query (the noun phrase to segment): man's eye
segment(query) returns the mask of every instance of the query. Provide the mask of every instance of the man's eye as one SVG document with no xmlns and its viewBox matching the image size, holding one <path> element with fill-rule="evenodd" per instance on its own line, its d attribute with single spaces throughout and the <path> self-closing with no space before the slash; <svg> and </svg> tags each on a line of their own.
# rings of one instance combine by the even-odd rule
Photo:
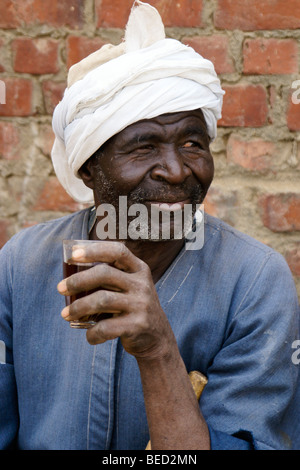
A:
<svg viewBox="0 0 300 470">
<path fill-rule="evenodd" d="M 192 141 L 188 141 L 183 144 L 183 148 L 187 149 L 191 148 L 192 149 L 202 149 L 202 147 L 198 142 Z"/>
<path fill-rule="evenodd" d="M 140 146 L 133 151 L 134 153 L 141 154 L 147 154 L 154 151 L 154 146 L 149 144 L 150 145 L 144 145 Z"/>
<path fill-rule="evenodd" d="M 151 150 L 153 149 L 153 145 L 149 144 L 145 145 L 142 146 L 138 148 L 140 149 L 143 150 Z"/>
</svg>

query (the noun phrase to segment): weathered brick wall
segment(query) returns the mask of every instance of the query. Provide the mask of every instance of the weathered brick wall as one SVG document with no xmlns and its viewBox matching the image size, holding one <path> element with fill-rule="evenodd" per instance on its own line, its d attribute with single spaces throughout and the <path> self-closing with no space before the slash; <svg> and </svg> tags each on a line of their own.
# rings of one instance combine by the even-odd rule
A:
<svg viewBox="0 0 300 470">
<path fill-rule="evenodd" d="M 215 179 L 206 202 L 206 210 L 273 247 L 285 256 L 295 277 L 300 293 L 300 103 L 300 84 L 299 79 L 300 0 L 153 0 L 149 2 L 158 8 L 167 27 L 167 35 L 182 40 L 214 62 L 226 93 L 218 137 L 212 146 L 216 169 Z M 12 234 L 25 227 L 81 208 L 68 197 L 58 183 L 52 168 L 50 157 L 52 142 L 51 115 L 65 88 L 67 70 L 74 63 L 107 42 L 119 43 L 133 0 L 0 0 L 0 77 L 6 88 L 6 104 L 0 104 L 0 239 L 1 246 Z"/>
</svg>

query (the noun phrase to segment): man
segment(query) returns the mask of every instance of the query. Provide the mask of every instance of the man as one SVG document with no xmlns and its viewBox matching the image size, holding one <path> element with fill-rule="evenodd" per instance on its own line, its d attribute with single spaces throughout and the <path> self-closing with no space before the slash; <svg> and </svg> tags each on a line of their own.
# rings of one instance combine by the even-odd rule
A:
<svg viewBox="0 0 300 470">
<path fill-rule="evenodd" d="M 1 366 L 0 442 L 2 448 L 40 449 L 145 449 L 150 438 L 152 449 L 274 449 L 297 448 L 300 439 L 291 441 L 297 424 L 299 403 L 293 401 L 298 381 L 298 368 L 291 362 L 292 344 L 298 337 L 298 308 L 296 292 L 289 269 L 281 256 L 269 248 L 208 215 L 205 219 L 204 246 L 199 250 L 186 249 L 184 238 L 174 237 L 174 217 L 169 219 L 173 233 L 170 240 L 133 239 L 107 240 L 92 246 L 78 245 L 73 254 L 73 261 L 99 263 L 64 280 L 62 273 L 62 239 L 98 239 L 97 225 L 104 219 L 97 209 L 104 203 L 119 209 L 120 197 L 126 197 L 128 208 L 137 203 L 147 207 L 149 222 L 153 206 L 184 213 L 185 204 L 196 208 L 204 199 L 213 178 L 213 160 L 208 146 L 216 134 L 216 123 L 220 116 L 223 93 L 211 63 L 177 41 L 165 39 L 163 26 L 156 9 L 137 1 L 130 15 L 123 44 L 115 47 L 106 47 L 70 69 L 68 87 L 62 101 L 55 110 L 53 122 L 56 137 L 52 156 L 57 175 L 65 188 L 77 201 L 93 201 L 96 207 L 30 228 L 16 235 L 1 251 L 0 306 L 0 338 L 6 345 L 6 359 Z M 208 382 L 198 403 L 188 376 L 195 369 L 206 375 Z M 103 319 L 85 331 L 71 329 L 68 322 L 92 314 L 103 315 Z M 86 291 L 92 292 L 64 309 L 64 296 Z"/>
</svg>

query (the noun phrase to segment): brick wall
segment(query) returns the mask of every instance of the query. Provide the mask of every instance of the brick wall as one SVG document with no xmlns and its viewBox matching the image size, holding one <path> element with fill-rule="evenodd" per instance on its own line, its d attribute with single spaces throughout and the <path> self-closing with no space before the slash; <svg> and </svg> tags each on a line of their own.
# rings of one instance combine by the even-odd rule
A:
<svg viewBox="0 0 300 470">
<path fill-rule="evenodd" d="M 218 137 L 212 146 L 216 170 L 215 178 L 206 202 L 206 210 L 276 249 L 285 256 L 294 275 L 300 294 L 300 75 L 299 71 L 300 51 L 300 0 L 151 0 L 151 4 L 159 10 L 167 28 L 167 35 L 183 41 L 214 62 L 226 93 L 224 101 L 223 116 L 219 123 Z M 65 88 L 67 70 L 71 65 L 107 42 L 119 44 L 133 0 L 0 0 L 0 78 L 6 87 L 6 103 L 0 105 L 0 245 L 21 228 L 77 210 L 82 207 L 67 196 L 56 180 L 51 164 L 50 155 L 53 138 L 51 126 L 51 115 Z"/>
</svg>

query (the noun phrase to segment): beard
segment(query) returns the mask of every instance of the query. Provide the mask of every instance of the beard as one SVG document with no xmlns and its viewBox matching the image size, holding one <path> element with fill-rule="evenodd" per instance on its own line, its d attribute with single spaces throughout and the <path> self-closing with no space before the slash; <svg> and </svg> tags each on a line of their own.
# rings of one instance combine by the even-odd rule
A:
<svg viewBox="0 0 300 470">
<path fill-rule="evenodd" d="M 182 239 L 192 230 L 193 222 L 196 211 L 203 201 L 205 196 L 202 185 L 198 182 L 192 184 L 186 181 L 179 185 L 171 185 L 164 181 L 157 183 L 157 187 L 148 189 L 142 183 L 133 190 L 126 194 L 126 208 L 120 205 L 120 193 L 116 190 L 117 184 L 106 176 L 98 164 L 95 181 L 96 183 L 96 200 L 100 201 L 100 205 L 107 204 L 114 207 L 115 218 L 114 222 L 115 226 L 115 235 L 111 237 L 108 229 L 106 238 L 122 240 L 124 239 L 120 234 L 120 218 L 126 219 L 127 229 L 126 234 L 132 234 L 132 227 L 134 226 L 135 234 L 140 234 L 138 239 L 144 241 L 150 240 L 154 242 L 165 240 Z M 163 212 L 163 210 L 146 207 L 145 203 L 148 201 L 157 201 L 184 200 L 189 199 L 190 203 L 182 210 L 176 212 L 171 210 Z M 128 215 L 132 206 L 137 205 L 142 206 L 144 217 L 138 216 Z M 154 220 L 155 212 L 159 212 L 158 218 Z M 188 206 L 189 211 L 188 218 L 186 208 Z M 147 208 L 147 215 L 144 215 Z"/>
</svg>

